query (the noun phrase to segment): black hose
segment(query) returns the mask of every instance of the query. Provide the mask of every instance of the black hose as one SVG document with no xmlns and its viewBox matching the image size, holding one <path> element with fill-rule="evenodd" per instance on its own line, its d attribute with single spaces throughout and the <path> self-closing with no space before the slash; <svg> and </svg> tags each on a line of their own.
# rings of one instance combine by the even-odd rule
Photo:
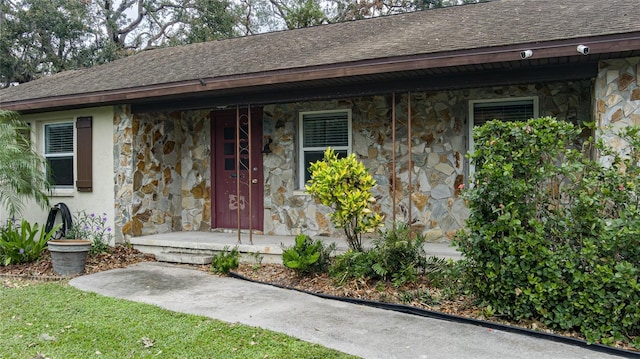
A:
<svg viewBox="0 0 640 359">
<path fill-rule="evenodd" d="M 68 207 L 65 203 L 60 202 L 52 206 L 48 214 L 47 223 L 46 221 L 45 231 L 48 232 L 53 228 L 55 224 L 56 218 L 59 211 L 62 221 L 62 226 L 53 236 L 54 239 L 59 239 L 66 236 L 68 230 L 72 229 L 73 223 L 71 213 Z"/>
</svg>

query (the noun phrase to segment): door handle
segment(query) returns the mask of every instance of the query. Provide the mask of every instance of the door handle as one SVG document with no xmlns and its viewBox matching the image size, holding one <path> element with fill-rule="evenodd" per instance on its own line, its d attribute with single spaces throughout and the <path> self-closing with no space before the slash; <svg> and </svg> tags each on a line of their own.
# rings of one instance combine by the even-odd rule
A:
<svg viewBox="0 0 640 359">
<path fill-rule="evenodd" d="M 252 181 L 252 184 L 257 184 L 258 183 L 258 179 L 252 179 L 251 183 Z"/>
</svg>

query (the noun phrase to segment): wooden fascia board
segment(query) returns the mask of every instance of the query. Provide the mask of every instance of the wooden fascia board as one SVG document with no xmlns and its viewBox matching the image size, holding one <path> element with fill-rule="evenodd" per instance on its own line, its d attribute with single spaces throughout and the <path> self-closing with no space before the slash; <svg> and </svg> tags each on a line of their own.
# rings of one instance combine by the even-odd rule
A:
<svg viewBox="0 0 640 359">
<path fill-rule="evenodd" d="M 305 68 L 296 68 L 267 72 L 198 79 L 126 89 L 111 90 L 93 93 L 77 94 L 2 103 L 2 107 L 7 110 L 30 111 L 78 106 L 97 105 L 120 103 L 131 103 L 141 99 L 213 91 L 297 82 L 406 71 L 425 69 L 515 61 L 520 60 L 520 52 L 524 50 L 532 50 L 534 55 L 524 61 L 548 58 L 572 56 L 581 56 L 575 48 L 579 45 L 590 46 L 590 55 L 636 50 L 640 49 L 640 32 L 610 36 L 588 37 L 541 43 L 520 44 L 502 47 L 493 47 L 393 58 L 377 59 Z"/>
</svg>

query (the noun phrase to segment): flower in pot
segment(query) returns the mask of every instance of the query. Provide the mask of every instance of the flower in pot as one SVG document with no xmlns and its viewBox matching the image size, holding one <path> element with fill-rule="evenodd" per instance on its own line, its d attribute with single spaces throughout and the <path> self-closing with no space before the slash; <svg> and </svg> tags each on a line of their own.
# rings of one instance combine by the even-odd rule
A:
<svg viewBox="0 0 640 359">
<path fill-rule="evenodd" d="M 88 214 L 84 211 L 80 211 L 74 215 L 72 224 L 65 234 L 63 239 L 49 241 L 48 246 L 52 259 L 54 273 L 62 275 L 75 275 L 83 273 L 86 261 L 87 255 L 99 253 L 107 251 L 112 236 L 111 232 L 111 228 L 106 226 L 107 218 L 105 213 L 100 216 L 93 213 Z"/>
</svg>

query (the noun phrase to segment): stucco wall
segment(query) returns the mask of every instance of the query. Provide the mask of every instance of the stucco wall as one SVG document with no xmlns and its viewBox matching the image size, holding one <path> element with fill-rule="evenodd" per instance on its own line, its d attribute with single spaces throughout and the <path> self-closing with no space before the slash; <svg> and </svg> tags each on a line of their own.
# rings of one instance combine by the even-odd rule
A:
<svg viewBox="0 0 640 359">
<path fill-rule="evenodd" d="M 627 143 L 615 134 L 622 128 L 632 125 L 640 126 L 640 57 L 623 59 L 609 60 L 600 62 L 598 75 L 595 84 L 595 98 L 594 111 L 599 128 L 598 135 L 608 144 L 621 153 L 626 153 Z"/>
<path fill-rule="evenodd" d="M 100 107 L 80 110 L 53 112 L 22 116 L 23 120 L 31 123 L 33 142 L 40 153 L 42 153 L 43 140 L 42 123 L 52 121 L 75 121 L 76 117 L 87 116 L 93 116 L 93 149 L 92 153 L 93 171 L 93 192 L 78 192 L 74 190 L 67 190 L 55 191 L 50 198 L 51 204 L 62 202 L 68 205 L 72 213 L 83 210 L 88 213 L 107 214 L 107 225 L 113 228 L 115 215 L 114 209 L 113 182 L 114 165 L 112 156 L 113 150 L 113 107 Z M 42 209 L 35 204 L 29 201 L 23 214 L 27 220 L 41 224 L 46 222 L 48 210 Z M 78 172 L 74 162 L 74 173 Z M 0 213 L 2 220 L 7 219 Z"/>
</svg>

